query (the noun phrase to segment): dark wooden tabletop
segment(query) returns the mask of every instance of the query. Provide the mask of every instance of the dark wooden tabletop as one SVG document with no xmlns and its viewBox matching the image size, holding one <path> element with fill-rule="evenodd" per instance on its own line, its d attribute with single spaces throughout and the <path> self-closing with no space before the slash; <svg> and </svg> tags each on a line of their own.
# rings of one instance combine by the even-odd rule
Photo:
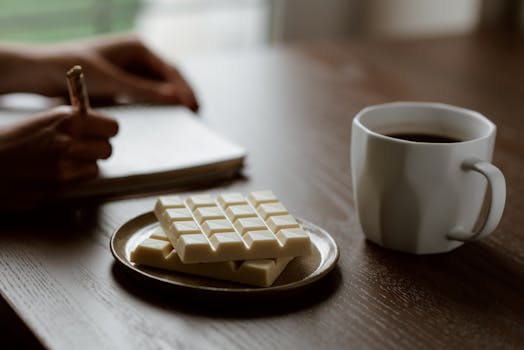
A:
<svg viewBox="0 0 524 350">
<path fill-rule="evenodd" d="M 197 349 L 237 349 L 442 348 L 524 348 L 524 115 L 524 39 L 516 37 L 479 35 L 415 41 L 313 43 L 269 49 L 251 50 L 185 60 L 182 65 L 198 91 L 203 106 L 202 121 L 249 150 L 243 179 L 182 193 L 237 191 L 272 189 L 293 213 L 327 229 L 335 239 L 342 253 L 336 269 L 313 287 L 289 299 L 260 300 L 240 305 L 163 292 L 135 282 L 117 267 L 108 247 L 110 234 L 122 223 L 152 207 L 155 196 L 122 199 L 87 207 L 71 216 L 66 212 L 30 214 L 2 221 L 0 239 L 0 288 L 3 298 L 1 331 L 14 341 L 29 344 L 40 342 L 53 349 L 155 349 L 164 348 Z M 494 162 L 506 176 L 508 189 L 506 209 L 500 225 L 492 235 L 444 255 L 418 256 L 387 251 L 364 240 L 355 212 L 349 168 L 350 125 L 353 117 L 364 106 L 396 100 L 417 100 L 445 102 L 481 111 L 498 125 Z"/>
</svg>

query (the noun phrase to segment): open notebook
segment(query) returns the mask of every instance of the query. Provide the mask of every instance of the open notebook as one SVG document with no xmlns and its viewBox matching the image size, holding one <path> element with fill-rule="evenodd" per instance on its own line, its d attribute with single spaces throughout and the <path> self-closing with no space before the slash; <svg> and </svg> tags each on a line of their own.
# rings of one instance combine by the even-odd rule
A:
<svg viewBox="0 0 524 350">
<path fill-rule="evenodd" d="M 237 173 L 242 166 L 246 153 L 244 149 L 227 140 L 204 125 L 198 118 L 183 108 L 167 106 L 123 106 L 98 109 L 116 118 L 120 127 L 118 135 L 112 139 L 113 155 L 107 160 L 99 161 L 100 174 L 99 178 L 64 189 L 63 197 L 68 198 L 121 194 L 126 194 L 212 181 L 232 177 Z M 0 110 L 0 124 L 20 118 L 29 113 L 11 110 Z"/>
</svg>

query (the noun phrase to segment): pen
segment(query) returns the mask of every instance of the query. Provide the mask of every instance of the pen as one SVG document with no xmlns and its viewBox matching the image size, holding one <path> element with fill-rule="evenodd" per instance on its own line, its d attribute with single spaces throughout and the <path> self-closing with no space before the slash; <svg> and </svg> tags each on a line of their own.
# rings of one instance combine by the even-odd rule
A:
<svg viewBox="0 0 524 350">
<path fill-rule="evenodd" d="M 69 94 L 72 106 L 78 108 L 80 116 L 85 116 L 90 107 L 90 105 L 83 73 L 82 67 L 78 65 L 74 65 L 67 73 L 67 82 Z"/>
</svg>

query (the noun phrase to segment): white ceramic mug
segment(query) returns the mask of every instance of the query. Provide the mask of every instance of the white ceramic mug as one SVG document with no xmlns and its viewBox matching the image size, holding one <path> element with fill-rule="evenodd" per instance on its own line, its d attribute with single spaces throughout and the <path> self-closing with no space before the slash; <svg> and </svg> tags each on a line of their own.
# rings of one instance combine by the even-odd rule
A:
<svg viewBox="0 0 524 350">
<path fill-rule="evenodd" d="M 504 177 L 500 170 L 490 163 L 495 142 L 496 126 L 479 112 L 438 103 L 412 102 L 397 102 L 367 107 L 357 114 L 353 121 L 351 145 L 351 165 L 355 200 L 362 229 L 368 239 L 386 248 L 419 254 L 447 252 L 461 245 L 466 241 L 473 240 L 491 233 L 499 223 L 505 205 L 506 189 Z M 447 143 L 415 142 L 388 136 L 400 133 L 440 135 L 459 140 Z M 477 231 L 472 231 L 480 213 L 486 192 L 486 182 L 491 192 L 489 211 L 483 223 Z"/>
</svg>

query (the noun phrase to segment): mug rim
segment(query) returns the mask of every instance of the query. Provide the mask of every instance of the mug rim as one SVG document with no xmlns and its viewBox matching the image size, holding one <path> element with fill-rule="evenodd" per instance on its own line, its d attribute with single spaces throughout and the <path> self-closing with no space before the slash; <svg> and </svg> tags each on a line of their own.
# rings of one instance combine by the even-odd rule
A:
<svg viewBox="0 0 524 350">
<path fill-rule="evenodd" d="M 364 130 L 367 133 L 373 136 L 389 141 L 410 144 L 428 145 L 441 146 L 439 147 L 475 142 L 489 138 L 493 135 L 496 130 L 496 125 L 481 113 L 471 109 L 438 102 L 410 101 L 397 101 L 380 104 L 371 105 L 364 108 L 357 113 L 353 120 L 353 124 Z M 468 115 L 481 122 L 489 128 L 485 135 L 466 140 L 460 140 L 456 142 L 444 143 L 413 141 L 392 137 L 372 130 L 363 124 L 361 120 L 363 116 L 372 111 L 387 109 L 393 107 L 419 107 L 437 110 L 445 110 Z"/>
</svg>

